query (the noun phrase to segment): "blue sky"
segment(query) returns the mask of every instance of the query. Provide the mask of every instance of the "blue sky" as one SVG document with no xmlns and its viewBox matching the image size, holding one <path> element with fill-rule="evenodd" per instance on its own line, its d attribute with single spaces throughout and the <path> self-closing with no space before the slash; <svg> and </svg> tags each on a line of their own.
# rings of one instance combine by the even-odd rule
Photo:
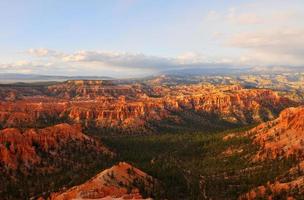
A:
<svg viewBox="0 0 304 200">
<path fill-rule="evenodd" d="M 107 75 L 120 77 L 144 75 L 167 69 L 210 66 L 217 64 L 236 66 L 271 66 L 275 65 L 286 66 L 302 66 L 304 62 L 304 21 L 304 0 L 298 0 L 247 0 L 216 0 L 212 1 L 196 0 L 91 0 L 84 1 L 70 0 L 0 0 L 0 72 L 54 74 L 79 75 Z"/>
</svg>

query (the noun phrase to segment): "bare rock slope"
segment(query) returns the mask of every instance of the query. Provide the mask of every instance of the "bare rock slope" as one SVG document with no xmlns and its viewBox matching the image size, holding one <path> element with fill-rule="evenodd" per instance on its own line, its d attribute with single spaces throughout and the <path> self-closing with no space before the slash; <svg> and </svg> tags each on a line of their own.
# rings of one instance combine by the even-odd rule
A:
<svg viewBox="0 0 304 200">
<path fill-rule="evenodd" d="M 51 195 L 50 199 L 53 200 L 90 199 L 145 199 L 141 193 L 143 188 L 148 194 L 152 189 L 155 182 L 153 178 L 142 171 L 136 168 L 125 162 L 121 162 L 121 163 L 103 171 L 88 181 L 80 185 L 71 188 L 63 192 L 55 193 Z"/>
</svg>

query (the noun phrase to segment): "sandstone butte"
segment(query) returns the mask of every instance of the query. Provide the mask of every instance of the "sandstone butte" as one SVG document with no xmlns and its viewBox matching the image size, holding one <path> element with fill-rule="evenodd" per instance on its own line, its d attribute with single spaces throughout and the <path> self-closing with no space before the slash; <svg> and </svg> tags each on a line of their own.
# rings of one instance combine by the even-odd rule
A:
<svg viewBox="0 0 304 200">
<path fill-rule="evenodd" d="M 260 186 L 241 196 L 240 199 L 251 199 L 262 198 L 273 199 L 275 194 L 279 194 L 288 191 L 291 195 L 287 198 L 292 199 L 296 199 L 293 195 L 293 190 L 295 194 L 304 196 L 304 159 L 303 155 L 304 147 L 304 107 L 291 108 L 288 108 L 281 112 L 278 118 L 272 121 L 267 122 L 260 125 L 247 132 L 246 134 L 254 138 L 254 143 L 259 145 L 260 149 L 253 159 L 254 162 L 260 162 L 267 159 L 287 158 L 293 156 L 297 158 L 298 162 L 295 166 L 290 169 L 286 174 L 276 178 L 278 179 L 273 183 L 269 183 L 266 185 Z"/>
<path fill-rule="evenodd" d="M 211 114 L 215 114 L 222 119 L 232 123 L 248 123 L 259 122 L 271 119 L 283 109 L 295 103 L 286 98 L 280 96 L 276 93 L 270 90 L 264 89 L 245 89 L 237 85 L 226 85 L 216 86 L 205 84 L 180 85 L 176 86 L 149 86 L 141 84 L 115 84 L 110 81 L 68 81 L 43 88 L 34 89 L 12 88 L 0 88 L 0 125 L 3 127 L 19 127 L 25 124 L 30 127 L 34 127 L 38 122 L 44 124 L 53 124 L 58 121 L 63 122 L 71 122 L 80 123 L 84 126 L 105 127 L 111 127 L 123 129 L 129 128 L 143 130 L 150 121 L 159 121 L 165 119 L 169 119 L 178 123 L 180 119 L 176 113 L 182 113 L 186 111 Z"/>
<path fill-rule="evenodd" d="M 55 154 L 60 148 L 64 148 L 67 143 L 72 141 L 80 144 L 84 144 L 89 145 L 94 149 L 103 153 L 111 153 L 107 149 L 97 142 L 82 133 L 78 125 L 71 125 L 63 123 L 65 124 L 60 124 L 41 129 L 37 129 L 29 128 L 31 129 L 22 130 L 15 128 L 7 128 L 0 131 L 0 164 L 6 168 L 15 169 L 22 165 L 27 168 L 30 168 L 38 164 L 43 161 L 39 155 L 37 150 L 48 153 Z"/>
<path fill-rule="evenodd" d="M 146 191 L 152 190 L 151 189 L 156 182 L 153 178 L 140 170 L 136 168 L 125 162 L 120 163 L 110 168 L 103 171 L 97 175 L 81 185 L 75 186 L 65 191 L 60 192 L 51 194 L 49 200 L 68 200 L 75 199 L 79 200 L 86 199 L 98 199 L 102 200 L 119 199 L 144 199 L 140 192 L 139 183 L 145 188 Z"/>
</svg>

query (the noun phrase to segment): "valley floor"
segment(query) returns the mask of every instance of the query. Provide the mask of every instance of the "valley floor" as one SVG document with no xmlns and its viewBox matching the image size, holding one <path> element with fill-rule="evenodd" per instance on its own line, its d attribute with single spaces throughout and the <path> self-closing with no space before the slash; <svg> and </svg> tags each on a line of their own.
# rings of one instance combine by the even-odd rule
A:
<svg viewBox="0 0 304 200">
<path fill-rule="evenodd" d="M 247 130 L 253 126 L 241 128 L 230 130 L 225 132 L 207 133 L 202 132 L 192 133 L 175 134 L 173 133 L 141 136 L 103 136 L 102 139 L 106 145 L 117 153 L 119 161 L 126 161 L 141 169 L 161 182 L 164 190 L 159 191 L 155 191 L 154 199 L 205 199 L 209 198 L 216 199 L 236 199 L 242 194 L 257 186 L 265 184 L 269 181 L 274 181 L 277 176 L 283 173 L 292 166 L 294 160 L 269 161 L 256 164 L 250 162 L 250 157 L 256 153 L 257 147 L 253 146 L 251 140 L 247 137 L 239 137 L 228 140 L 222 138 L 232 132 L 237 132 Z"/>
</svg>

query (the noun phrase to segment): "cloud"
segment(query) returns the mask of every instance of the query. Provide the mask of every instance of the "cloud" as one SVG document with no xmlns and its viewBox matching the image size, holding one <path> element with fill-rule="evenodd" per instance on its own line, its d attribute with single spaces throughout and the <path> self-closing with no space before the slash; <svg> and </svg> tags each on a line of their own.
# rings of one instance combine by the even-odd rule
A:
<svg viewBox="0 0 304 200">
<path fill-rule="evenodd" d="M 175 69 L 194 68 L 226 67 L 230 67 L 232 66 L 229 59 L 213 59 L 203 54 L 196 52 L 187 52 L 175 57 L 163 57 L 146 55 L 141 53 L 133 53 L 109 51 L 79 51 L 72 53 L 61 52 L 54 50 L 41 48 L 39 49 L 32 49 L 25 52 L 29 53 L 33 56 L 34 60 L 32 63 L 27 63 L 19 67 L 14 63 L 6 66 L 12 71 L 22 68 L 32 69 L 32 72 L 36 72 L 41 73 L 51 71 L 56 74 L 60 73 L 64 73 L 76 75 L 94 75 L 98 74 L 117 77 L 133 77 L 157 73 L 161 71 L 173 70 Z M 46 62 L 52 63 L 46 66 Z"/>
<path fill-rule="evenodd" d="M 80 51 L 75 53 L 70 54 L 66 54 L 62 56 L 62 60 L 66 62 L 74 62 L 91 63 L 95 62 L 96 63 L 101 63 L 105 65 L 112 66 L 116 66 L 130 68 L 147 68 L 158 69 L 163 67 L 167 67 L 173 64 L 170 58 L 151 56 L 146 55 L 139 53 L 131 54 L 133 53 L 117 52 L 95 51 Z"/>
<path fill-rule="evenodd" d="M 44 48 L 30 48 L 32 49 L 28 49 L 26 52 L 31 55 L 41 57 L 55 56 L 59 56 L 62 55 L 58 52 L 50 49 Z"/>
<path fill-rule="evenodd" d="M 209 23 L 209 28 L 219 28 L 224 27 L 227 32 L 232 32 L 236 30 L 249 29 L 254 29 L 267 28 L 269 27 L 276 28 L 288 26 L 304 26 L 302 20 L 304 16 L 303 7 L 304 6 L 303 1 L 292 0 L 288 1 L 265 0 L 263 1 L 257 1 L 249 3 L 239 3 L 236 5 L 231 4 L 231 7 L 222 8 L 218 10 L 210 10 L 205 16 L 205 22 Z M 219 29 L 214 31 L 220 31 Z"/>
<path fill-rule="evenodd" d="M 271 51 L 277 53 L 296 54 L 303 55 L 304 51 L 304 29 L 290 29 L 292 28 L 283 30 L 281 29 L 256 32 L 246 32 L 234 35 L 230 40 L 229 43 L 233 46 L 241 48 L 252 49 L 264 51 Z"/>
<path fill-rule="evenodd" d="M 210 39 L 205 43 L 212 42 L 213 46 L 204 52 L 214 51 L 217 57 L 225 57 L 224 61 L 238 65 L 244 65 L 248 66 L 257 65 L 270 66 L 274 65 L 289 66 L 295 66 L 304 65 L 304 32 L 304 26 L 303 22 L 304 14 L 303 10 L 304 6 L 303 1 L 292 0 L 288 1 L 264 0 L 266 1 L 256 1 L 249 3 L 241 3 L 217 10 L 211 10 L 205 16 L 203 27 L 207 27 L 204 31 L 205 35 L 210 34 Z M 224 59 L 220 58 L 216 61 Z"/>
<path fill-rule="evenodd" d="M 175 62 L 181 65 L 198 64 L 202 64 L 207 62 L 207 57 L 204 55 L 199 53 L 191 52 L 187 52 L 185 53 L 184 53 L 179 56 L 175 59 Z"/>
<path fill-rule="evenodd" d="M 50 63 L 35 63 L 30 61 L 26 61 L 20 60 L 22 61 L 18 61 L 10 63 L 6 63 L 0 64 L 0 70 L 1 72 L 10 73 L 34 73 L 35 71 L 46 70 L 50 65 Z"/>
<path fill-rule="evenodd" d="M 72 64 L 85 65 L 87 66 L 92 65 L 102 67 L 109 67 L 123 69 L 123 68 L 127 69 L 154 70 L 165 70 L 177 68 L 181 68 L 186 67 L 190 65 L 203 65 L 216 62 L 209 59 L 204 55 L 199 53 L 192 52 L 188 52 L 184 53 L 179 56 L 175 57 L 163 57 L 146 55 L 141 53 L 134 53 L 102 51 L 79 51 L 71 54 L 59 52 L 53 50 L 49 50 L 50 53 L 38 53 L 37 56 L 40 57 L 46 57 L 59 59 L 61 63 L 62 62 Z M 32 49 L 33 52 L 39 52 L 38 50 Z"/>
<path fill-rule="evenodd" d="M 237 34 L 231 37 L 228 42 L 230 46 L 244 49 L 249 51 L 243 56 L 242 60 L 247 62 L 255 60 L 261 63 L 265 64 L 298 65 L 304 65 L 304 29 L 293 29 L 292 28 L 283 30 L 282 29 L 262 31 L 258 32 L 245 32 Z"/>
</svg>

